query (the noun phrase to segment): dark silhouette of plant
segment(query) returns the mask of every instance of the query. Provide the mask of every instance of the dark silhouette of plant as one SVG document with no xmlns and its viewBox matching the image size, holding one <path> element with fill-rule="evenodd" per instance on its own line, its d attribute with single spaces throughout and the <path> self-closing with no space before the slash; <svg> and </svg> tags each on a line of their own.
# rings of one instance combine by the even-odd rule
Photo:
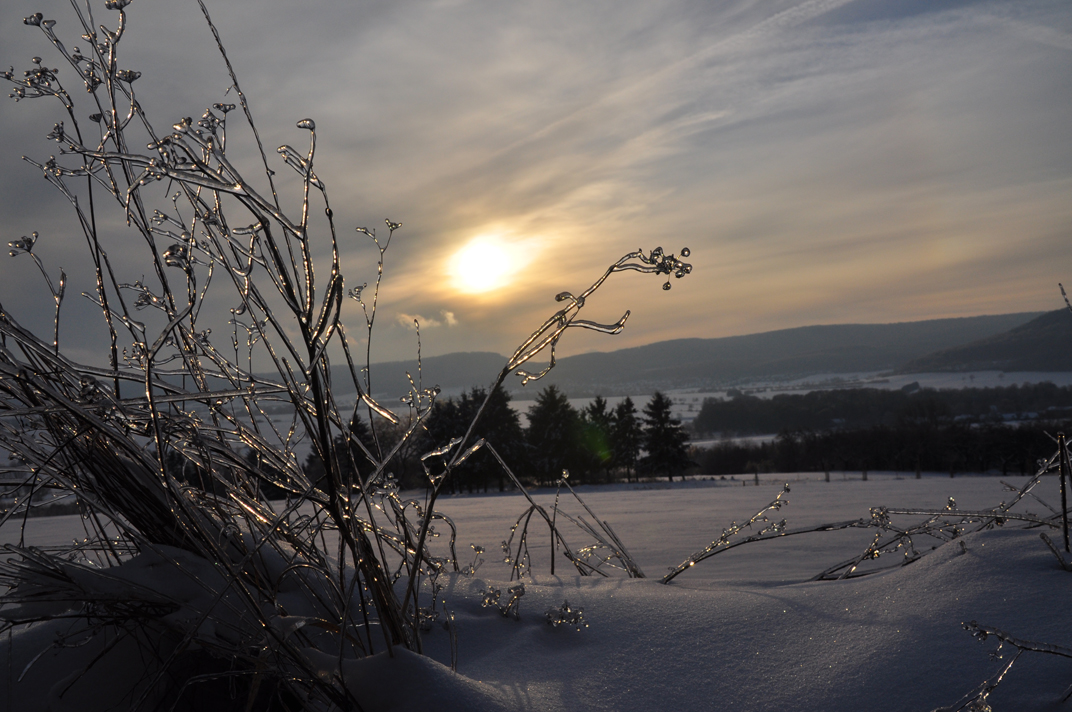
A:
<svg viewBox="0 0 1072 712">
<path fill-rule="evenodd" d="M 282 145 L 275 152 L 298 180 L 297 211 L 286 211 L 251 111 L 207 7 L 197 0 L 229 73 L 237 104 L 218 102 L 195 117 L 181 117 L 160 129 L 138 100 L 141 75 L 118 58 L 128 27 L 127 0 L 106 0 L 107 18 L 94 16 L 91 3 L 71 2 L 83 46 L 61 40 L 56 22 L 37 12 L 24 20 L 54 48 L 76 91 L 39 57 L 26 72 L 0 71 L 14 98 L 56 100 L 63 115 L 47 136 L 57 143 L 59 158 L 30 162 L 68 201 L 85 242 L 95 286 L 88 298 L 98 306 L 110 342 L 106 364 L 80 364 L 64 350 L 58 331 L 66 276 L 55 284 L 33 250 L 38 234 L 9 242 L 11 255 L 40 265 L 54 315 L 43 340 L 0 306 L 0 448 L 13 453 L 29 496 L 0 516 L 0 523 L 24 521 L 38 490 L 60 490 L 79 502 L 85 541 L 50 551 L 12 544 L 0 566 L 0 634 L 25 623 L 55 623 L 57 646 L 133 634 L 147 653 L 141 680 L 134 680 L 128 709 L 157 709 L 194 685 L 224 682 L 245 697 L 243 709 L 360 709 L 344 673 L 351 661 L 399 646 L 421 653 L 423 631 L 434 610 L 438 575 L 459 570 L 451 522 L 435 510 L 436 498 L 473 456 L 484 451 L 517 482 L 501 455 L 479 430 L 503 407 L 500 386 L 514 372 L 526 383 L 553 369 L 558 340 L 571 327 L 618 334 L 630 312 L 608 325 L 578 318 L 588 298 L 612 275 L 625 270 L 681 279 L 692 267 L 661 248 L 625 254 L 582 292 L 557 294 L 559 308 L 512 353 L 469 418 L 445 444 L 419 456 L 428 492 L 424 501 L 402 500 L 392 471 L 421 434 L 439 390 L 422 386 L 420 369 L 399 415 L 373 398 L 370 350 L 386 253 L 401 223 L 387 219 L 380 230 L 356 227 L 356 235 L 377 253 L 376 274 L 370 283 L 346 283 L 341 256 L 353 243 L 338 232 L 325 181 L 316 172 L 317 130 L 310 117 L 295 124 L 308 149 Z M 121 275 L 107 255 L 113 237 L 97 214 L 104 204 L 116 206 L 126 225 L 121 248 L 144 257 L 133 276 Z M 355 355 L 341 313 L 347 297 L 360 305 L 368 342 L 363 355 Z M 252 163 L 233 140 L 231 122 L 244 119 L 253 136 Z M 549 362 L 535 372 L 522 368 L 544 354 Z M 205 674 L 181 672 L 179 658 Z M 312 449 L 304 470 L 297 453 Z M 339 388 L 339 369 L 350 382 Z"/>
</svg>

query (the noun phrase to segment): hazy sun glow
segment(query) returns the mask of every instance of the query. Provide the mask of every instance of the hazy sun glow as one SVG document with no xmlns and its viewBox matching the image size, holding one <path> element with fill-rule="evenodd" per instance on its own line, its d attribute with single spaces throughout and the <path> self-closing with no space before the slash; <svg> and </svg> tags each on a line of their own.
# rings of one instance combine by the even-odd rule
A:
<svg viewBox="0 0 1072 712">
<path fill-rule="evenodd" d="M 462 292 L 475 294 L 489 291 L 507 284 L 519 266 L 514 249 L 496 236 L 481 236 L 471 240 L 462 246 L 451 258 L 449 264 L 449 272 L 454 288 Z"/>
</svg>

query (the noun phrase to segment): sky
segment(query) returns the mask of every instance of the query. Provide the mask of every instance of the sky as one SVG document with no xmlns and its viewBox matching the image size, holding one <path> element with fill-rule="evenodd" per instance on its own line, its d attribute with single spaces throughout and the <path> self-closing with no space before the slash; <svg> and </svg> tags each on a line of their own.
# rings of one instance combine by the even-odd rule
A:
<svg viewBox="0 0 1072 712">
<path fill-rule="evenodd" d="M 295 123 L 309 117 L 317 124 L 316 172 L 327 184 L 340 235 L 347 287 L 376 281 L 376 250 L 355 228 L 402 222 L 386 254 L 372 361 L 413 358 L 417 345 L 412 319 L 420 320 L 423 355 L 475 350 L 509 353 L 557 308 L 554 294 L 584 290 L 616 259 L 636 249 L 689 250 L 693 273 L 664 291 L 661 278 L 633 273 L 615 274 L 587 305 L 582 318 L 611 323 L 631 309 L 626 331 L 614 337 L 575 329 L 560 342 L 559 355 L 610 350 L 681 337 L 721 337 L 815 324 L 888 322 L 1055 309 L 1063 306 L 1056 283 L 1072 279 L 1072 4 L 1065 0 L 592 0 L 453 0 L 376 2 L 345 0 L 208 2 L 275 169 L 286 170 L 274 149 L 285 142 L 304 151 L 308 137 Z M 65 202 L 20 155 L 45 160 L 57 147 L 44 137 L 61 115 L 57 103 L 4 100 L 0 102 L 0 235 L 4 243 L 38 230 L 38 252 L 54 279 L 62 267 L 70 276 L 60 342 L 86 360 L 99 360 L 104 342 L 91 306 L 77 294 L 90 289 L 81 235 Z M 162 128 L 233 96 L 225 67 L 195 1 L 134 0 L 119 64 L 143 73 L 136 86 L 150 120 Z M 74 15 L 66 2 L 10 0 L 0 5 L 0 66 L 24 70 L 34 54 L 60 66 L 42 33 L 20 21 L 35 10 L 54 20 L 69 47 L 79 43 Z M 0 305 L 46 334 L 52 308 L 44 282 L 29 259 L 0 257 Z M 115 211 L 103 222 L 116 268 L 132 283 L 147 271 L 144 246 Z M 257 184 L 251 135 L 232 126 L 231 147 Z M 355 303 L 343 314 L 359 342 L 363 320 Z M 297 211 L 301 195 L 283 180 L 283 207 Z M 98 7 L 97 21 L 113 26 L 116 15 Z"/>
</svg>

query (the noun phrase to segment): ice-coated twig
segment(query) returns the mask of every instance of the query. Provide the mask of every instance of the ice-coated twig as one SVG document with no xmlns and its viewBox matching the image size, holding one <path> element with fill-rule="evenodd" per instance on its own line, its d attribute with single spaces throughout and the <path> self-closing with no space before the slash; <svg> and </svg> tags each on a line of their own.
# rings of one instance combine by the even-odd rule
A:
<svg viewBox="0 0 1072 712">
<path fill-rule="evenodd" d="M 473 576 L 484 562 L 483 554 L 485 550 L 484 547 L 474 544 L 470 545 L 474 552 L 474 558 L 472 562 L 461 569 L 460 573 L 464 576 L 469 577 Z"/>
<path fill-rule="evenodd" d="M 871 542 L 859 554 L 832 566 L 813 577 L 813 581 L 852 578 L 912 563 L 924 555 L 914 544 L 914 537 L 926 537 L 943 542 L 955 540 L 969 533 L 1013 522 L 1024 522 L 1028 526 L 1060 527 L 1060 514 L 1047 518 L 1012 512 L 1011 508 L 1027 496 L 1057 459 L 1055 455 L 1042 463 L 1038 473 L 1020 488 L 1014 488 L 1016 497 L 989 510 L 972 511 L 959 509 L 951 497 L 946 509 L 893 509 L 879 506 L 871 510 L 871 517 L 790 529 L 785 521 L 769 522 L 767 512 L 776 510 L 788 502 L 780 498 L 788 491 L 788 484 L 776 499 L 746 522 L 739 524 L 735 522 L 704 549 L 697 552 L 676 567 L 671 568 L 660 582 L 667 583 L 699 562 L 742 545 L 803 534 L 862 528 L 874 528 L 876 532 Z M 889 566 L 859 571 L 861 564 L 893 553 L 901 553 L 901 558 Z M 928 517 L 923 522 L 903 528 L 892 523 L 889 515 L 922 516 Z M 766 524 L 754 534 L 744 536 L 743 532 L 758 523 Z"/>
<path fill-rule="evenodd" d="M 730 547 L 732 538 L 757 523 L 768 522 L 767 512 L 777 511 L 789 502 L 782 497 L 791 490 L 787 482 L 775 499 L 745 522 L 741 524 L 733 522 L 729 528 L 723 530 L 721 535 L 701 550 L 693 554 L 676 567 L 672 567 L 666 575 L 661 579 L 661 583 L 668 583 L 683 572 L 721 551 Z M 785 528 L 785 520 L 770 524 L 764 527 L 757 533 L 756 538 L 770 532 L 780 536 Z M 748 540 L 755 541 L 755 537 Z"/>
<path fill-rule="evenodd" d="M 999 641 L 998 652 L 1005 644 L 1013 647 L 1015 652 L 996 674 L 983 682 L 952 705 L 938 708 L 932 712 L 960 712 L 964 710 L 990 710 L 988 702 L 989 695 L 1005 678 L 1015 663 L 1024 652 L 1032 652 L 1055 655 L 1072 659 L 1072 648 L 1053 644 L 1029 641 L 1017 638 L 999 629 L 970 621 L 961 626 L 980 642 L 986 642 L 991 636 Z M 1062 702 L 1068 699 L 1068 692 L 1062 698 Z"/>
<path fill-rule="evenodd" d="M 605 549 L 609 552 L 609 557 L 617 560 L 631 578 L 645 578 L 644 574 L 608 522 L 599 518 L 568 482 L 568 474 L 564 473 L 560 486 L 565 486 L 595 522 L 595 527 L 582 518 L 575 519 L 566 515 L 572 522 L 585 531 Z M 556 495 L 555 512 L 558 513 L 558 503 Z"/>
<path fill-rule="evenodd" d="M 1063 555 L 1058 548 L 1048 536 L 1044 532 L 1040 533 L 1040 537 L 1051 551 L 1057 559 L 1062 569 L 1066 571 L 1072 571 L 1072 562 Z"/>
<path fill-rule="evenodd" d="M 482 599 L 481 607 L 495 607 L 503 617 L 512 617 L 516 620 L 520 620 L 520 614 L 519 610 L 520 600 L 525 595 L 525 587 L 523 583 L 519 582 L 507 590 L 508 595 L 505 601 L 502 600 L 502 590 L 490 586 L 485 592 Z"/>
<path fill-rule="evenodd" d="M 566 599 L 561 606 L 548 608 L 545 613 L 545 618 L 548 624 L 555 628 L 563 625 L 573 627 L 575 630 L 580 631 L 590 626 L 585 618 L 583 608 L 572 608 Z"/>
</svg>

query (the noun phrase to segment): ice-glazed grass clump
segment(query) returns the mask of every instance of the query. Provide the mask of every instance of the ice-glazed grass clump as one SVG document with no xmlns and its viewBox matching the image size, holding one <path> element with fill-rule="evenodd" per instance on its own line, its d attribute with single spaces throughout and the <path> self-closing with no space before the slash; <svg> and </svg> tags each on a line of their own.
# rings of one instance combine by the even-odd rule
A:
<svg viewBox="0 0 1072 712">
<path fill-rule="evenodd" d="M 434 509 L 437 496 L 455 469 L 488 443 L 472 436 L 483 407 L 465 430 L 421 458 L 428 479 L 425 501 L 403 500 L 390 474 L 391 459 L 420 433 L 438 393 L 416 374 L 400 415 L 371 396 L 368 354 L 353 354 L 341 314 L 344 298 L 360 303 L 368 337 L 373 331 L 385 254 L 401 223 L 387 219 L 382 229 L 355 228 L 379 253 L 374 279 L 347 282 L 341 266 L 342 245 L 324 181 L 316 174 L 317 131 L 313 118 L 296 122 L 308 147 L 279 146 L 275 160 L 265 151 L 241 87 L 206 8 L 200 6 L 227 67 L 237 99 L 160 127 L 150 121 L 136 89 L 152 79 L 126 67 L 119 51 L 127 32 L 128 2 L 109 0 L 106 17 L 95 17 L 93 5 L 71 2 L 82 45 L 60 38 L 58 23 L 38 13 L 24 19 L 51 44 L 62 71 L 35 57 L 26 72 L 4 71 L 13 100 L 56 100 L 61 116 L 48 135 L 60 155 L 32 163 L 65 198 L 82 233 L 95 288 L 84 296 L 98 305 L 110 348 L 106 364 L 79 364 L 66 353 L 59 334 L 67 275 L 55 276 L 34 250 L 38 233 L 9 242 L 12 258 L 34 260 L 52 295 L 54 320 L 45 340 L 0 308 L 0 445 L 11 453 L 23 478 L 21 503 L 4 513 L 5 524 L 18 523 L 44 490 L 67 492 L 84 516 L 85 540 L 56 551 L 9 545 L 0 580 L 8 589 L 0 615 L 4 629 L 41 621 L 81 620 L 59 632 L 58 645 L 129 637 L 144 648 L 145 666 L 125 701 L 134 710 L 222 681 L 252 709 L 353 709 L 357 703 L 344 674 L 347 662 L 397 648 L 422 651 L 421 632 L 436 618 L 441 574 L 459 571 L 452 524 Z M 681 279 L 692 266 L 658 248 L 626 254 L 580 294 L 558 293 L 560 308 L 522 342 L 493 380 L 492 390 L 514 372 L 529 383 L 552 369 L 558 340 L 572 327 L 617 334 L 630 313 L 608 325 L 578 318 L 589 296 L 616 272 L 631 271 Z M 117 205 L 144 258 L 136 275 L 122 275 L 109 258 L 100 210 Z M 249 124 L 263 170 L 259 176 L 243 175 L 228 133 L 235 116 Z M 274 169 L 286 165 L 296 173 L 301 201 L 295 214 L 282 210 Z M 332 359 L 345 365 L 358 399 L 351 408 L 335 400 Z M 302 469 L 296 452 L 303 441 L 323 466 L 319 478 Z M 505 614 L 516 615 L 524 586 L 520 584 L 498 603 Z M 231 305 L 225 327 L 213 319 L 209 303 Z M 287 405 L 289 424 L 268 416 Z M 525 371 L 530 360 L 546 355 L 547 365 Z"/>
</svg>

